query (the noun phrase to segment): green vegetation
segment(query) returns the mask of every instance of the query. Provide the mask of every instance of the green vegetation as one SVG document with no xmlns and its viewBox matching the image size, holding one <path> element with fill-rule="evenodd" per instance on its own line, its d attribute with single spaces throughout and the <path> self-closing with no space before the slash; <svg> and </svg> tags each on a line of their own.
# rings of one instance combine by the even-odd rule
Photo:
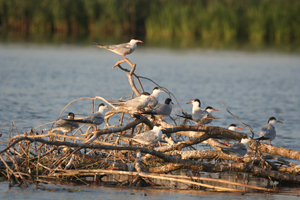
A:
<svg viewBox="0 0 300 200">
<path fill-rule="evenodd" d="M 24 35 L 42 34 L 45 35 L 78 36 L 99 37 L 113 37 L 118 38 L 135 36 L 149 39 L 154 41 L 158 38 L 170 39 L 178 38 L 212 40 L 227 42 L 239 40 L 240 41 L 260 42 L 283 43 L 299 43 L 300 39 L 300 0 L 294 0 L 183 0 L 127 0 L 24 0 L 0 0 L 0 30 L 2 35 L 13 32 Z"/>
</svg>

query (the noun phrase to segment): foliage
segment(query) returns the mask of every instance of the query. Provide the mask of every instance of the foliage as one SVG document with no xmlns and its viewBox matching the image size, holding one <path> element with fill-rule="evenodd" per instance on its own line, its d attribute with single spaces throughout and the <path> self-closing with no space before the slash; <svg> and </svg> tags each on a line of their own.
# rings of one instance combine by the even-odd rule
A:
<svg viewBox="0 0 300 200">
<path fill-rule="evenodd" d="M 103 1 L 105 0 L 39 0 L 0 0 L 0 27 L 1 32 L 18 32 L 22 34 L 45 34 L 76 35 L 114 37 L 130 37 L 137 36 L 152 39 L 159 37 L 168 38 L 202 38 L 202 39 L 231 41 L 234 40 L 257 41 L 284 42 L 300 41 L 300 2 L 296 0 L 247 0 L 243 1 L 233 0 L 187 0 L 183 1 L 179 0 L 172 1 L 160 0 L 154 0 L 150 1 L 142 0 L 123 1 L 115 0 Z"/>
</svg>

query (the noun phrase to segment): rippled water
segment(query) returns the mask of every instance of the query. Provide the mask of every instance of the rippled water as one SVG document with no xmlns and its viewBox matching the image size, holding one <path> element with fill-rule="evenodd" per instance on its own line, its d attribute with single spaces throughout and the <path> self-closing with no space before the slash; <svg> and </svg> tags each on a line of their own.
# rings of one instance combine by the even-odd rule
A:
<svg viewBox="0 0 300 200">
<path fill-rule="evenodd" d="M 204 108 L 209 105 L 221 111 L 214 113 L 214 117 L 221 118 L 212 123 L 216 126 L 225 127 L 232 123 L 240 124 L 221 106 L 220 101 L 239 119 L 253 128 L 257 137 L 262 126 L 266 124 L 269 117 L 274 116 L 285 123 L 276 125 L 277 137 L 271 144 L 278 146 L 299 150 L 300 131 L 300 59 L 299 55 L 262 52 L 217 51 L 196 49 L 192 50 L 178 50 L 147 48 L 139 47 L 133 54 L 128 56 L 131 61 L 137 64 L 136 74 L 150 78 L 173 93 L 180 104 L 187 112 L 191 112 L 191 106 L 185 103 L 196 98 L 200 99 Z M 93 47 L 64 45 L 56 46 L 38 46 L 30 44 L 22 44 L 8 45 L 0 44 L 0 125 L 14 121 L 20 133 L 27 127 L 33 127 L 56 120 L 63 108 L 71 101 L 81 97 L 91 97 L 100 96 L 107 99 L 111 98 L 119 98 L 131 91 L 125 72 L 111 67 L 122 57 L 111 52 Z M 74 103 L 65 110 L 64 115 L 71 111 L 78 115 L 86 115 L 92 112 L 91 100 L 81 100 Z M 149 81 L 142 80 L 145 90 L 151 92 L 155 85 Z M 160 94 L 160 102 L 166 98 L 168 94 Z M 1 128 L 3 132 L 7 131 L 8 125 Z M 179 113 L 180 111 L 178 105 L 174 105 Z M 0 140 L 5 140 L 5 133 Z M 128 67 L 125 63 L 122 67 Z M 249 131 L 244 132 L 251 135 Z"/>
</svg>

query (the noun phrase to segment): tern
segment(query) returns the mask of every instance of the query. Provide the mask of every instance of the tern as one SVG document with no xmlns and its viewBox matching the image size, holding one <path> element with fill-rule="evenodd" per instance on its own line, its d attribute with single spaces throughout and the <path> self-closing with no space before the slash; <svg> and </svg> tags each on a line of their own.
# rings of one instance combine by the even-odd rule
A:
<svg viewBox="0 0 300 200">
<path fill-rule="evenodd" d="M 165 92 L 158 87 L 155 87 L 153 90 L 152 94 L 151 95 L 152 99 L 149 99 L 149 101 L 148 106 L 152 108 L 152 109 L 158 104 L 159 100 L 159 93 L 161 92 Z"/>
<path fill-rule="evenodd" d="M 61 131 L 65 133 L 64 134 L 65 136 L 67 132 L 71 132 L 71 136 L 72 136 L 72 132 L 73 130 L 78 128 L 79 126 L 78 124 L 70 121 L 68 121 L 65 119 L 60 119 L 55 122 L 55 126 L 60 128 Z M 70 112 L 68 115 L 68 119 L 74 120 L 75 115 L 73 114 L 75 113 Z"/>
<path fill-rule="evenodd" d="M 216 109 L 215 109 L 210 106 L 206 107 L 205 111 L 208 113 L 201 119 L 200 123 L 203 124 L 207 124 L 211 123 L 214 118 L 211 113 L 214 111 L 220 111 Z"/>
<path fill-rule="evenodd" d="M 202 118 L 208 115 L 209 113 L 203 109 L 201 107 L 201 103 L 199 99 L 195 99 L 191 101 L 186 104 L 191 104 L 193 105 L 192 112 L 192 120 L 198 123 L 201 122 Z"/>
<path fill-rule="evenodd" d="M 200 124 L 204 125 L 211 122 L 212 119 L 217 119 L 210 114 L 213 111 L 218 111 L 217 109 L 213 109 L 213 108 L 209 106 L 206 109 L 208 110 L 205 110 L 201 108 L 201 103 L 199 99 L 195 99 L 190 102 L 186 103 L 188 104 L 192 104 L 193 106 L 192 111 L 192 115 L 185 114 L 185 116 L 182 116 L 178 115 L 178 116 L 186 118 L 194 121 L 198 124 Z"/>
<path fill-rule="evenodd" d="M 67 120 L 76 123 L 83 124 L 89 126 L 96 126 L 96 130 L 97 130 L 97 126 L 103 123 L 104 121 L 104 110 L 106 109 L 110 109 L 110 107 L 104 105 L 106 104 L 102 103 L 98 106 L 98 111 L 82 119 L 74 120 Z"/>
<path fill-rule="evenodd" d="M 260 132 L 259 138 L 255 139 L 256 140 L 264 140 L 266 143 L 266 141 L 270 141 L 270 145 L 271 145 L 271 141 L 275 139 L 276 135 L 275 126 L 276 123 L 284 123 L 275 119 L 277 118 L 273 117 L 270 117 L 268 121 L 268 124 L 264 125 L 266 126 L 263 126 L 261 131 Z"/>
<path fill-rule="evenodd" d="M 155 107 L 154 108 L 153 110 L 142 112 L 142 114 L 147 114 L 156 115 L 161 118 L 164 122 L 164 118 L 170 115 L 172 110 L 172 105 L 170 104 L 174 104 L 170 101 L 173 101 L 169 98 L 168 98 L 166 99 L 164 104 L 159 104 Z"/>
<path fill-rule="evenodd" d="M 137 45 L 137 43 L 144 43 L 140 40 L 132 39 L 129 41 L 131 42 L 125 43 L 114 45 L 104 45 L 96 43 L 93 44 L 97 47 L 106 49 L 115 53 L 119 55 L 123 55 L 125 60 L 126 59 L 127 59 L 126 55 L 130 54 L 136 49 Z"/>
<path fill-rule="evenodd" d="M 166 129 L 161 126 L 154 126 L 153 129 L 142 133 L 134 136 L 134 137 L 130 139 L 133 140 L 141 144 L 146 145 L 150 145 L 155 143 L 159 141 L 161 141 L 160 140 L 162 136 L 162 129 L 164 130 Z"/>
<path fill-rule="evenodd" d="M 221 136 L 218 136 L 220 135 L 211 138 L 216 139 L 219 141 L 224 143 L 224 145 L 226 141 L 227 142 L 229 146 L 229 143 L 232 139 Z M 228 128 L 228 130 L 235 131 L 238 129 L 244 130 L 243 128 L 239 127 L 235 124 L 231 124 Z"/>
<path fill-rule="evenodd" d="M 123 107 L 129 110 L 136 110 L 140 113 L 141 110 L 147 106 L 149 102 L 149 98 L 152 98 L 149 93 L 145 92 L 141 94 L 141 96 L 135 98 L 124 102 L 113 102 L 112 104 L 117 106 L 119 107 Z"/>
<path fill-rule="evenodd" d="M 229 148 L 221 147 L 222 152 L 228 155 L 236 160 L 236 158 L 241 158 L 245 156 L 247 152 L 248 141 L 249 143 L 250 139 L 248 138 L 243 138 L 240 143 L 235 143 L 230 147 Z"/>
</svg>

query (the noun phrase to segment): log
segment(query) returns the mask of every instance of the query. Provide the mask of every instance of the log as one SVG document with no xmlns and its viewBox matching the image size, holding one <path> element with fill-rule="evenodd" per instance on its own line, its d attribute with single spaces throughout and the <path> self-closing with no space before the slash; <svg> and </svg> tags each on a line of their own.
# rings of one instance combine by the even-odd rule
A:
<svg viewBox="0 0 300 200">
<path fill-rule="evenodd" d="M 266 144 L 264 144 L 260 142 L 258 142 L 257 149 L 260 152 L 269 153 L 267 154 L 281 156 L 287 158 L 298 160 L 300 160 L 300 151 L 289 149 L 282 147 L 278 147 Z M 251 149 L 256 150 L 256 141 L 252 140 L 254 141 L 249 142 L 248 145 Z"/>
</svg>

